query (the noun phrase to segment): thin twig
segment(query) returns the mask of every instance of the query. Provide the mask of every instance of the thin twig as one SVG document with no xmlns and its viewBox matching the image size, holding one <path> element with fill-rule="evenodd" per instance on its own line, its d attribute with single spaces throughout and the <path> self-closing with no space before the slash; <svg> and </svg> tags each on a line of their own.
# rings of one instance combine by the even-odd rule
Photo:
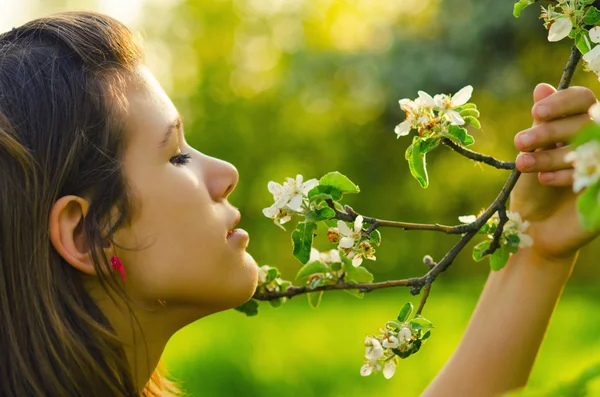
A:
<svg viewBox="0 0 600 397">
<path fill-rule="evenodd" d="M 484 163 L 494 167 L 498 169 L 502 169 L 511 170 L 515 168 L 515 162 L 509 162 L 498 160 L 491 156 L 481 154 L 477 152 L 471 150 L 463 146 L 457 144 L 451 140 L 447 138 L 442 138 L 441 142 L 450 148 L 454 151 L 472 160 Z"/>
<path fill-rule="evenodd" d="M 383 220 L 375 218 L 363 216 L 363 222 L 372 225 L 364 232 L 368 235 L 377 228 L 382 227 L 389 227 L 400 228 L 406 230 L 414 230 L 437 231 L 443 232 L 449 234 L 462 234 L 475 229 L 474 228 L 473 224 L 468 224 L 453 226 L 449 226 L 437 224 L 425 224 L 401 222 Z M 335 211 L 335 219 L 337 219 L 348 222 L 354 222 L 358 214 L 348 206 L 345 207 L 347 212 L 342 212 L 336 209 L 332 200 L 326 200 L 327 204 Z"/>
<path fill-rule="evenodd" d="M 500 207 L 498 210 L 499 218 L 499 222 L 495 231 L 491 242 L 488 248 L 482 252 L 481 257 L 493 254 L 496 250 L 500 248 L 500 241 L 504 227 L 509 219 L 505 207 Z"/>
<path fill-rule="evenodd" d="M 423 289 L 423 295 L 421 299 L 420 304 L 417 311 L 416 312 L 416 316 L 420 316 L 422 313 L 423 309 L 425 305 L 431 289 L 432 284 L 426 284 L 424 288 Z"/>
</svg>

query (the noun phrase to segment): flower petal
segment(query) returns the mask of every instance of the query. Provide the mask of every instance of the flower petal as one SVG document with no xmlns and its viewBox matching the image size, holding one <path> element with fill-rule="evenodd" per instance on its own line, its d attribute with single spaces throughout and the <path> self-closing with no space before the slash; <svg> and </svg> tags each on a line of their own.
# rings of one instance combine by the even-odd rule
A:
<svg viewBox="0 0 600 397">
<path fill-rule="evenodd" d="M 455 94 L 452 97 L 451 102 L 451 106 L 452 108 L 464 105 L 471 98 L 473 90 L 473 88 L 471 85 L 467 85 L 460 90 Z"/>
<path fill-rule="evenodd" d="M 600 43 L 600 26 L 597 26 L 589 30 L 589 36 L 592 42 L 596 43 Z"/>
<path fill-rule="evenodd" d="M 394 360 L 391 360 L 385 364 L 383 371 L 383 374 L 386 379 L 388 379 L 392 378 L 395 373 L 396 369 L 396 365 Z"/>
<path fill-rule="evenodd" d="M 268 183 L 268 189 L 270 193 L 274 196 L 278 196 L 283 193 L 283 186 L 277 182 L 271 181 L 269 182 Z"/>
<path fill-rule="evenodd" d="M 306 263 L 312 263 L 312 262 L 320 260 L 320 253 L 317 249 L 313 247 L 311 249 L 309 261 Z"/>
<path fill-rule="evenodd" d="M 434 99 L 427 93 L 423 91 L 418 91 L 419 99 L 418 97 L 417 104 L 423 107 L 432 108 L 436 106 Z"/>
<path fill-rule="evenodd" d="M 412 123 L 409 119 L 405 121 L 396 126 L 394 131 L 397 135 L 398 137 L 403 136 L 405 136 L 409 134 L 412 127 Z"/>
<path fill-rule="evenodd" d="M 352 265 L 355 267 L 357 267 L 361 265 L 363 260 L 362 254 L 356 254 L 352 260 Z"/>
<path fill-rule="evenodd" d="M 373 369 L 373 367 L 369 364 L 365 364 L 361 367 L 360 372 L 361 376 L 368 376 L 372 373 Z"/>
<path fill-rule="evenodd" d="M 445 114 L 447 118 L 451 123 L 452 124 L 457 125 L 461 125 L 465 124 L 464 120 L 463 119 L 458 112 L 450 109 L 445 112 Z"/>
<path fill-rule="evenodd" d="M 339 248 L 348 249 L 348 248 L 352 248 L 354 245 L 354 239 L 351 237 L 344 237 L 340 239 L 339 244 Z"/>
<path fill-rule="evenodd" d="M 302 184 L 301 188 L 299 188 L 302 194 L 307 195 L 310 190 L 311 190 L 319 184 L 319 181 L 315 178 L 314 178 L 307 181 Z"/>
<path fill-rule="evenodd" d="M 559 41 L 567 37 L 573 28 L 573 25 L 569 16 L 564 18 L 561 18 L 555 21 L 551 26 L 549 30 L 548 39 L 550 42 L 554 42 Z"/>
<path fill-rule="evenodd" d="M 337 225 L 340 232 L 343 236 L 347 236 L 347 237 L 352 235 L 352 232 L 345 222 L 339 219 Z"/>
<path fill-rule="evenodd" d="M 600 102 L 596 102 L 595 104 L 591 106 L 588 110 L 588 113 L 592 120 L 599 124 L 600 124 Z"/>
<path fill-rule="evenodd" d="M 358 233 L 359 232 L 362 230 L 363 222 L 364 219 L 362 215 L 358 215 L 354 222 L 354 231 Z"/>
<path fill-rule="evenodd" d="M 295 194 L 297 195 L 293 196 L 289 203 L 287 204 L 290 209 L 296 211 L 301 208 L 301 207 L 303 200 L 303 196 L 300 194 Z"/>
<path fill-rule="evenodd" d="M 477 218 L 477 216 L 473 215 L 468 215 L 464 216 L 460 216 L 458 217 L 459 221 L 463 223 L 468 224 L 475 222 Z"/>
</svg>

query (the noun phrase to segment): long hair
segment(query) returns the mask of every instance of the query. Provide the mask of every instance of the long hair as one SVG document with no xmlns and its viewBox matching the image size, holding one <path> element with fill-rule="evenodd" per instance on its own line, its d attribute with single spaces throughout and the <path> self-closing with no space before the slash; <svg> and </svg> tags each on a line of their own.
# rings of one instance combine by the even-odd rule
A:
<svg viewBox="0 0 600 397">
<path fill-rule="evenodd" d="M 64 12 L 31 21 L 0 35 L 0 396 L 155 396 L 168 394 L 169 382 L 155 371 L 144 391 L 137 389 L 122 346 L 106 318 L 83 287 L 79 273 L 59 255 L 50 242 L 48 221 L 53 204 L 64 195 L 84 196 L 90 203 L 89 211 L 79 226 L 88 238 L 92 259 L 102 286 L 108 291 L 123 293 L 106 270 L 110 268 L 102 252 L 103 242 L 111 240 L 115 231 L 131 222 L 134 206 L 121 166 L 128 139 L 124 129 L 126 77 L 134 75 L 134 67 L 143 61 L 142 43 L 127 27 L 110 17 L 92 12 Z M 110 212 L 114 207 L 119 211 L 116 219 Z"/>
</svg>

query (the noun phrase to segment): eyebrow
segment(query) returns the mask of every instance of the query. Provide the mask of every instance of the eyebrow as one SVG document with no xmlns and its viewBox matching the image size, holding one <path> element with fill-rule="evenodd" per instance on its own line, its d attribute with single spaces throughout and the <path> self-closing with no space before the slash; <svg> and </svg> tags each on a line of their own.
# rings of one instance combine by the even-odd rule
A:
<svg viewBox="0 0 600 397">
<path fill-rule="evenodd" d="M 178 114 L 176 118 L 172 121 L 167 130 L 162 141 L 161 141 L 159 145 L 159 149 L 161 149 L 165 147 L 171 136 L 174 130 L 175 131 L 179 132 L 182 128 L 183 121 L 182 116 Z"/>
</svg>

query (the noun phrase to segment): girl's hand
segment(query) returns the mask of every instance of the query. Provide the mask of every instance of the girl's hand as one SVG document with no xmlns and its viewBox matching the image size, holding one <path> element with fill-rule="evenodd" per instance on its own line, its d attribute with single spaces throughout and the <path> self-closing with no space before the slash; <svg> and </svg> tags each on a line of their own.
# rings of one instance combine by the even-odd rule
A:
<svg viewBox="0 0 600 397">
<path fill-rule="evenodd" d="M 585 87 L 572 87 L 558 92 L 549 84 L 538 84 L 534 91 L 534 105 L 532 109 L 534 120 L 533 127 L 517 134 L 514 140 L 515 146 L 522 152 L 534 152 L 519 154 L 516 161 L 517 169 L 523 173 L 511 194 L 510 210 L 519 212 L 524 220 L 530 221 L 530 228 L 525 232 L 533 238 L 534 244 L 529 250 L 545 259 L 556 260 L 573 259 L 580 248 L 597 236 L 598 232 L 587 232 L 580 226 L 576 206 L 577 195 L 573 193 L 573 167 L 564 161 L 564 157 L 571 149 L 568 144 L 581 128 L 591 121 L 587 111 L 596 101 L 594 93 Z"/>
</svg>

